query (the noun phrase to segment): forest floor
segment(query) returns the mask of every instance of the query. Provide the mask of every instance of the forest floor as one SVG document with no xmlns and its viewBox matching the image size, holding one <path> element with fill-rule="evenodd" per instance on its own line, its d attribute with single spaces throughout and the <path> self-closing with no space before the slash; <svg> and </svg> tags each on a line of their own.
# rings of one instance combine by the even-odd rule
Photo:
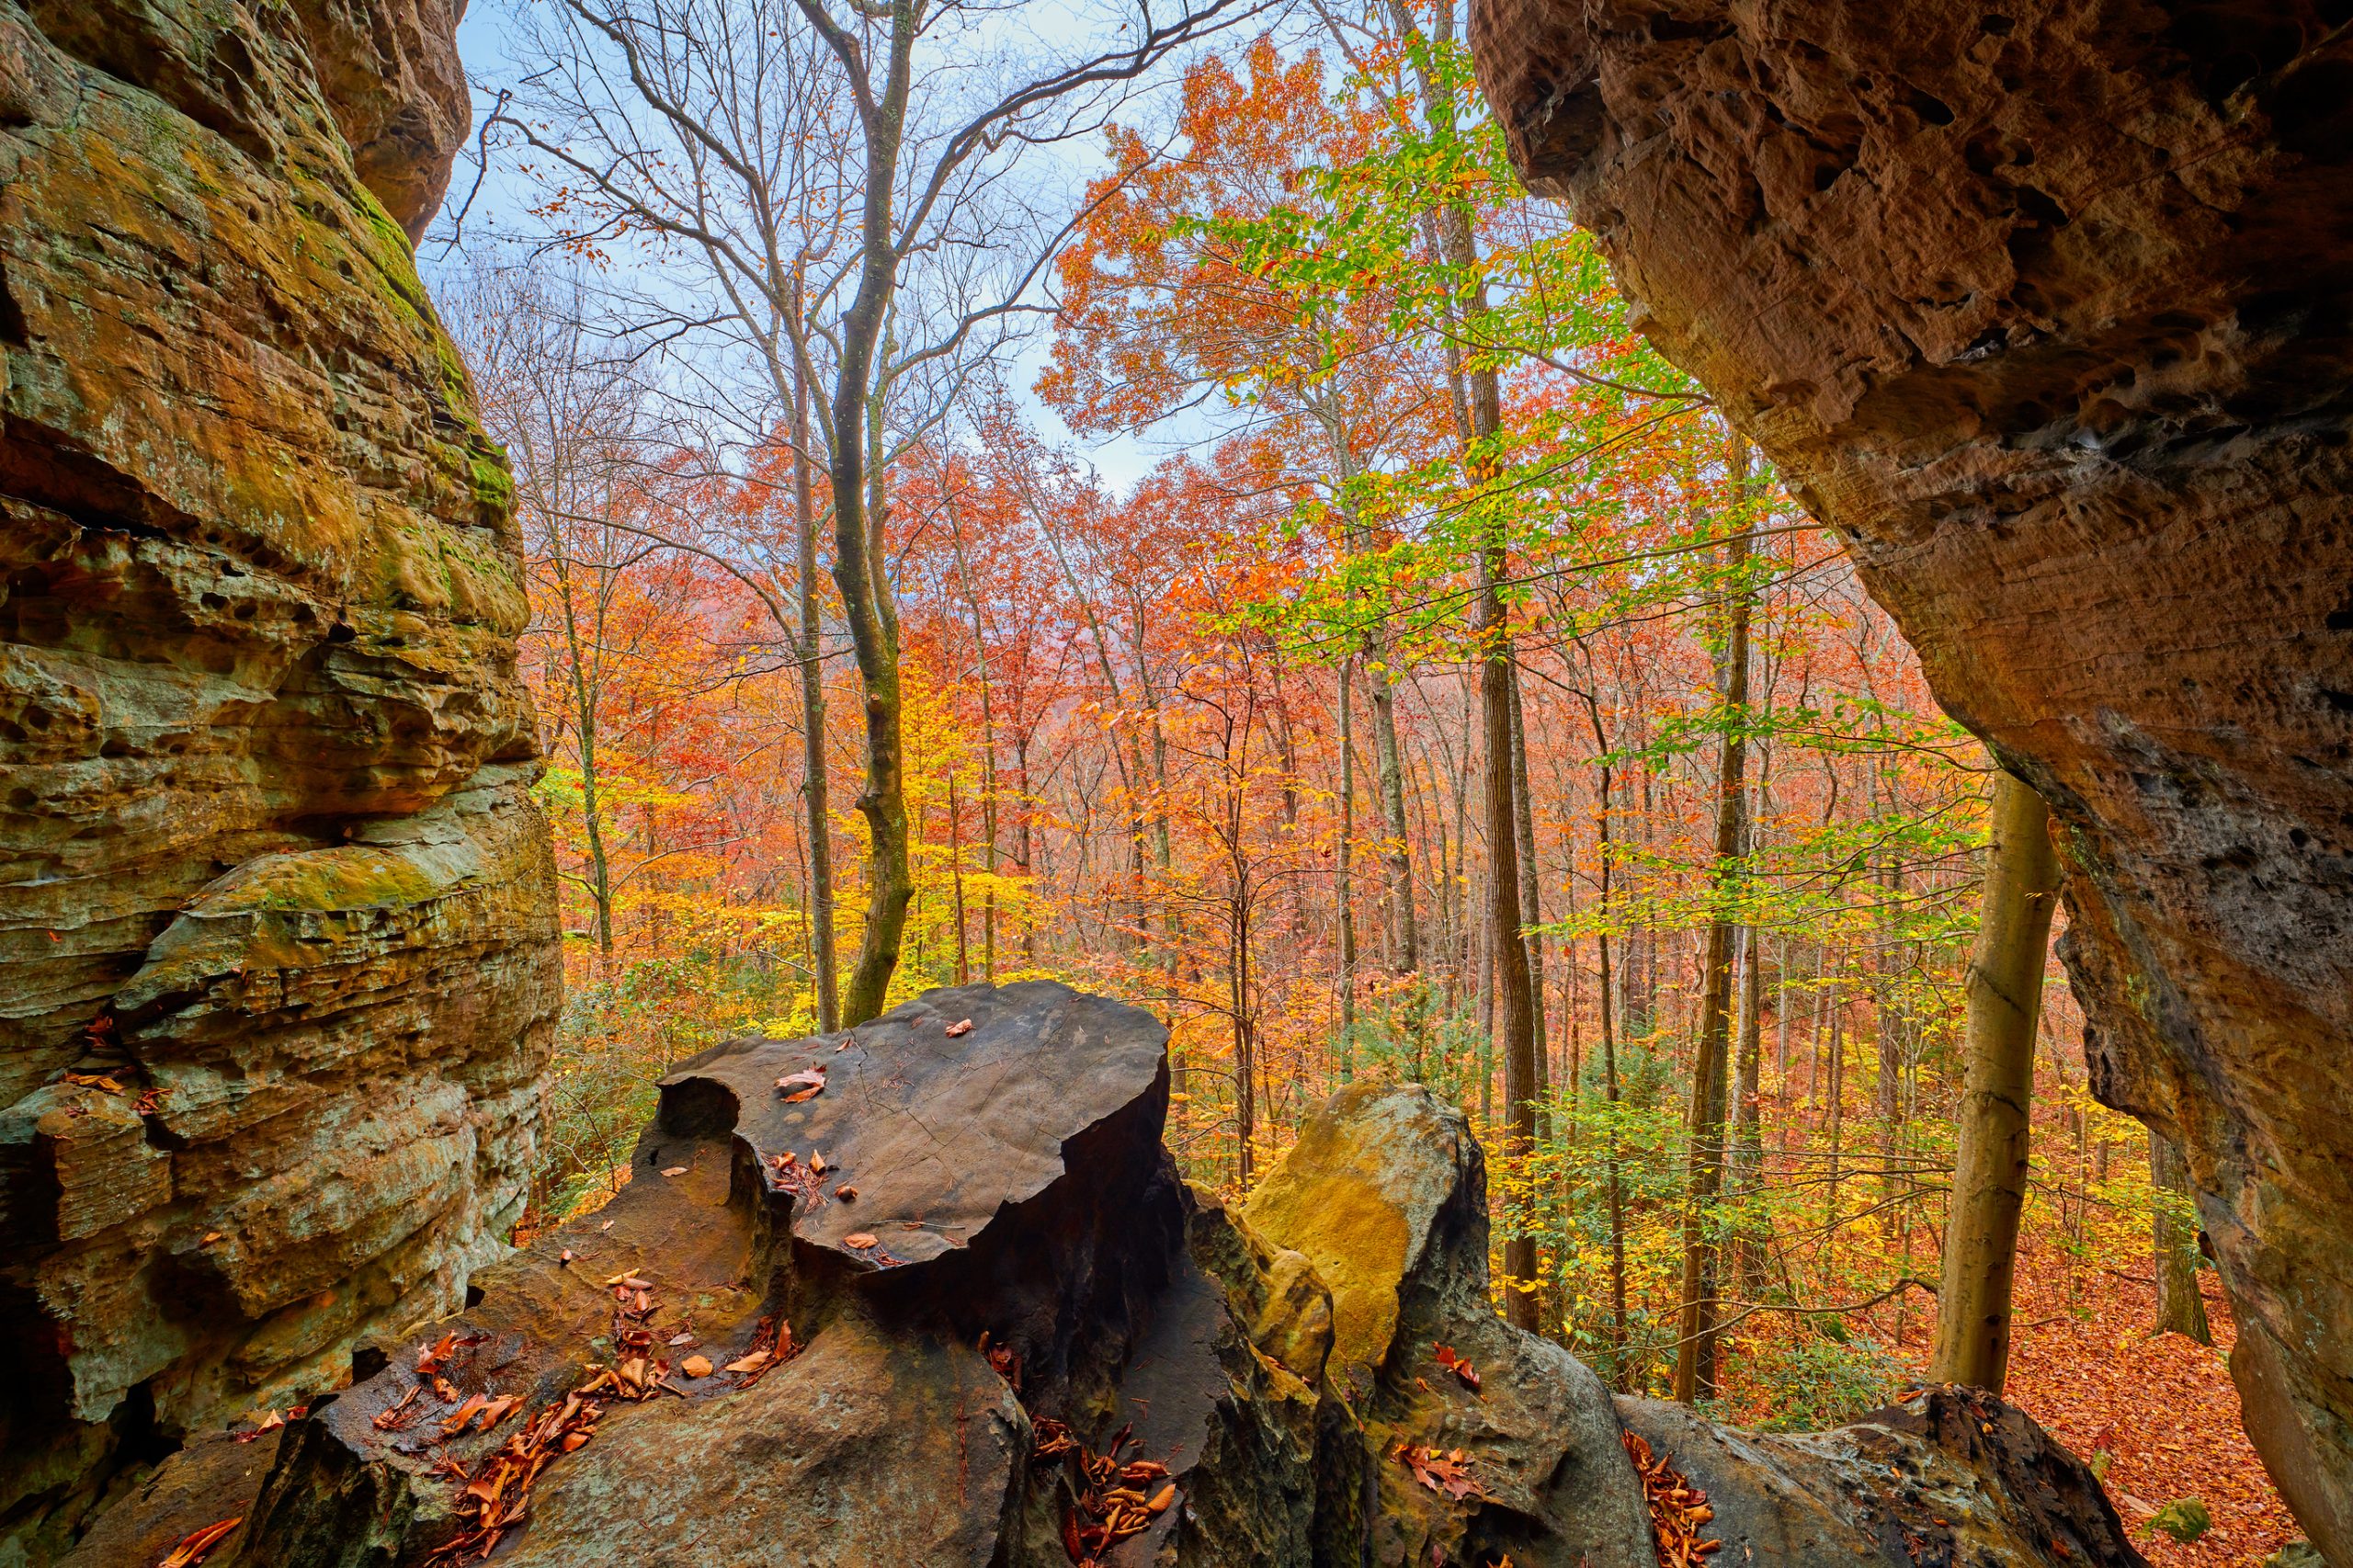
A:
<svg viewBox="0 0 2353 1568">
<path fill-rule="evenodd" d="M 2104 1483 L 2134 1543 L 2156 1568 L 2237 1568 L 2256 1563 L 2300 1534 L 2241 1427 L 2240 1403 L 2226 1367 L 2235 1331 L 2215 1274 L 2209 1268 L 2199 1275 L 2216 1345 L 2206 1348 L 2178 1335 L 2154 1335 L 2154 1285 L 2094 1267 L 2077 1269 L 2073 1301 L 2063 1257 L 2031 1254 L 2021 1258 L 2016 1311 L 2019 1321 L 2006 1393 L 2081 1459 L 2109 1454 Z M 2213 1527 L 2197 1542 L 2184 1545 L 2148 1528 L 2149 1517 L 2169 1501 L 2194 1497 L 2207 1504 Z"/>
</svg>

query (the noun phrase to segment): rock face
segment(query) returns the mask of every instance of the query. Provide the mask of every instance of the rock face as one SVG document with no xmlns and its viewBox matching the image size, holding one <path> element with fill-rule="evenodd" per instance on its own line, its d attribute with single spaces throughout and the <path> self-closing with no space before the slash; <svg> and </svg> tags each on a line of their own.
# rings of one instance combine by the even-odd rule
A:
<svg viewBox="0 0 2353 1568">
<path fill-rule="evenodd" d="M 458 1304 L 468 1270 L 495 1253 L 520 1204 L 558 986 L 550 849 L 527 790 L 537 768 L 532 722 L 513 655 L 527 608 L 503 457 L 475 423 L 468 381 L 418 282 L 408 240 L 430 216 L 468 119 L 449 0 L 0 0 L 0 1331 L 16 1353 L 11 1398 L 0 1405 L 0 1537 L 42 1562 L 117 1470 L 230 1413 L 334 1383 L 358 1334 L 438 1316 Z"/>
<path fill-rule="evenodd" d="M 1242 1213 L 1181 1184 L 1161 1140 L 1168 1091 L 1165 1030 L 1145 1014 L 1044 983 L 936 992 L 846 1036 L 729 1044 L 674 1074 L 614 1202 L 479 1273 L 472 1308 L 370 1357 L 381 1369 L 285 1428 L 265 1479 L 216 1439 L 173 1457 L 66 1564 L 100 1568 L 100 1550 L 169 1541 L 201 1525 L 188 1499 L 244 1522 L 214 1561 L 244 1568 L 380 1568 L 494 1560 L 540 1568 L 925 1564 L 926 1568 L 1349 1568 L 1403 1562 L 1464 1568 L 1649 1568 L 1652 1517 L 1626 1438 L 1629 1422 L 1711 1489 L 1746 1540 L 1813 1541 L 1806 1565 L 1914 1568 L 1920 1562 L 2138 1565 L 2091 1476 L 2012 1409 L 1946 1390 L 1821 1437 L 1756 1442 L 1674 1411 L 1620 1404 L 1566 1352 L 1506 1326 L 1489 1303 L 1483 1159 L 1462 1118 L 1418 1088 L 1353 1087 L 1335 1099 Z M 1471 1359 L 1477 1386 L 1435 1361 L 1439 1344 Z"/>
<path fill-rule="evenodd" d="M 1566 197 L 1601 242 L 1653 342 L 1713 390 L 1818 517 L 1843 534 L 1869 585 L 1920 649 L 1937 695 L 2051 802 L 2068 868 L 2069 967 L 2094 1023 L 2087 1047 L 2097 1093 L 2183 1143 L 2241 1328 L 2235 1372 L 2254 1437 L 2297 1516 L 2333 1561 L 2353 1562 L 2353 1134 L 2343 1114 L 2353 1084 L 2353 541 L 2346 239 L 2353 205 L 2353 50 L 2344 6 L 2296 0 L 2242 6 L 1927 0 L 1896 11 L 1858 0 L 1477 0 L 1471 32 L 1483 83 L 1534 187 Z"/>
</svg>

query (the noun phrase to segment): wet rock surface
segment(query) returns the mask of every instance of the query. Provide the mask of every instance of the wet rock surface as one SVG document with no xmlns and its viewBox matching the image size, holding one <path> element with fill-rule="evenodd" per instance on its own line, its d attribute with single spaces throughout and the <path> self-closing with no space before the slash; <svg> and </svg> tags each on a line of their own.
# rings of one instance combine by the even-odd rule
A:
<svg viewBox="0 0 2353 1568">
<path fill-rule="evenodd" d="M 2069 872 L 2067 963 L 2088 1012 L 2094 1089 L 2183 1145 L 2241 1331 L 2234 1369 L 2256 1446 L 2317 1546 L 2353 1562 L 2353 1145 L 2343 1112 L 2353 1081 L 2353 369 L 2345 238 L 2353 207 L 2353 48 L 2340 6 L 1916 3 L 1800 1 L 1760 7 L 1708 0 L 1478 0 L 1470 30 L 1483 85 L 1535 187 L 1566 197 L 1608 256 L 1650 340 L 1706 384 L 1848 551 L 1921 653 L 1935 694 L 2049 801 Z"/>
<path fill-rule="evenodd" d="M 551 851 L 532 801 L 536 740 L 513 649 L 527 610 L 505 460 L 476 422 L 469 381 L 418 281 L 408 239 L 430 215 L 468 120 L 449 0 L 0 0 L 0 1329 L 20 1358 L 0 1422 L 0 1549 L 46 1562 L 130 1465 L 242 1409 L 293 1403 L 344 1374 L 355 1339 L 446 1314 L 519 1215 L 559 984 Z"/>
<path fill-rule="evenodd" d="M 1626 1449 L 1629 1426 L 1680 1456 L 1745 1542 L 1804 1540 L 1819 1563 L 1890 1562 L 1871 1543 L 1917 1540 L 1926 1562 L 2136 1563 L 2088 1473 L 2012 1409 L 1944 1392 L 1822 1437 L 1752 1440 L 1670 1408 L 1615 1401 L 1574 1357 L 1503 1324 L 1489 1301 L 1483 1159 L 1461 1115 L 1420 1089 L 1360 1085 L 1336 1096 L 1242 1210 L 1179 1183 L 1162 1141 L 1168 1093 L 1165 1029 L 1146 1014 L 1044 982 L 936 992 L 844 1037 L 733 1042 L 675 1073 L 635 1155 L 636 1176 L 611 1202 L 482 1272 L 472 1308 L 381 1350 L 381 1368 L 287 1429 L 266 1479 L 246 1472 L 212 1488 L 221 1515 L 248 1520 L 215 1562 L 250 1568 L 382 1568 L 489 1560 L 545 1567 L 911 1563 L 999 1568 L 1330 1568 L 1404 1562 L 1469 1568 L 1642 1568 L 1654 1561 L 1645 1490 Z M 217 1462 L 200 1447 L 165 1463 L 150 1493 L 183 1497 L 182 1469 Z M 934 1241 L 918 1258 L 873 1258 L 892 1225 Z M 848 1199 L 799 1179 L 820 1152 Z M 107 1526 L 130 1531 L 158 1506 L 129 1503 Z M 1475 1368 L 1475 1383 L 1436 1359 L 1440 1345 Z M 872 1233 L 844 1230 L 837 1210 L 871 1216 Z"/>
</svg>

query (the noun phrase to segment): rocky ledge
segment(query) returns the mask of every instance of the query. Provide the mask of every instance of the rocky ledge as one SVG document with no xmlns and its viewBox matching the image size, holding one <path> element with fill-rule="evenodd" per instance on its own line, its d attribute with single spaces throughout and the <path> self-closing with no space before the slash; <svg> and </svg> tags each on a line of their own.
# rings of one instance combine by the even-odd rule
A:
<svg viewBox="0 0 2353 1568">
<path fill-rule="evenodd" d="M 613 1201 L 478 1275 L 467 1312 L 363 1358 L 357 1382 L 250 1443 L 215 1435 L 175 1455 L 67 1560 L 75 1565 L 160 1562 L 191 1535 L 236 1520 L 209 1561 L 260 1568 L 498 1562 L 545 1567 L 900 1563 L 996 1568 L 1387 1564 L 1633 1568 L 1658 1561 L 1874 1565 L 2140 1562 L 2092 1475 L 2018 1412 L 1972 1391 L 1935 1390 L 1840 1431 L 1772 1440 L 1715 1426 L 1677 1407 L 1617 1400 L 1565 1350 L 1506 1326 L 1490 1307 L 1483 1157 L 1462 1116 L 1415 1086 L 1358 1085 L 1336 1096 L 1241 1210 L 1182 1183 L 1161 1140 L 1169 1094 L 1165 1029 L 1147 1014 L 1047 983 L 938 991 L 843 1036 L 730 1043 L 675 1073 L 635 1154 L 636 1178 Z"/>
</svg>

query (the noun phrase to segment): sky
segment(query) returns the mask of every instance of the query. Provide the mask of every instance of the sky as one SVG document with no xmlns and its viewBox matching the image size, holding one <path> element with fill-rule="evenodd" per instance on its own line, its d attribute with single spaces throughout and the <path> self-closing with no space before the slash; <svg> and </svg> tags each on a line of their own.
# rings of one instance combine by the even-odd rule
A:
<svg viewBox="0 0 2353 1568">
<path fill-rule="evenodd" d="M 480 121 L 495 101 L 498 88 L 529 68 L 513 54 L 515 9 L 534 0 L 475 0 L 459 27 L 459 46 L 472 91 L 477 133 L 459 160 L 442 212 L 418 251 L 419 266 L 429 287 L 437 287 L 466 261 L 465 250 L 452 247 L 454 219 L 464 209 L 463 238 L 467 247 L 479 248 L 494 236 L 527 233 L 533 182 L 518 170 L 515 154 L 493 148 L 487 171 L 479 167 Z M 1050 334 L 1040 329 L 1005 367 L 1005 382 L 1043 438 L 1094 468 L 1104 483 L 1124 492 L 1176 451 L 1202 451 L 1229 427 L 1212 415 L 1188 415 L 1138 436 L 1083 437 L 1074 432 L 1031 391 L 1050 355 Z M 1068 10 L 1063 0 L 1024 0 L 1005 13 L 1009 26 L 1031 28 Z M 1071 153 L 1070 190 L 1079 192 L 1100 163 L 1093 142 Z"/>
</svg>

